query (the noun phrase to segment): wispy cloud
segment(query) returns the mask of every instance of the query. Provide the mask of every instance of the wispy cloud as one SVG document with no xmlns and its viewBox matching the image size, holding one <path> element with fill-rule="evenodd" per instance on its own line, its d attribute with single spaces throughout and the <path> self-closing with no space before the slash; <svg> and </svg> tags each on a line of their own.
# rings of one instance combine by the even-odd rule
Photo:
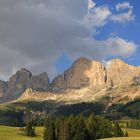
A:
<svg viewBox="0 0 140 140">
<path fill-rule="evenodd" d="M 120 3 L 116 5 L 116 10 L 119 11 L 127 10 L 127 12 L 122 12 L 118 14 L 114 15 L 112 15 L 111 19 L 116 22 L 121 22 L 122 23 L 132 21 L 134 21 L 135 17 L 135 15 L 133 13 L 133 6 L 129 4 L 131 3 L 126 2 L 122 3 Z"/>
<path fill-rule="evenodd" d="M 90 12 L 95 6 L 96 5 L 93 0 L 88 0 L 88 11 Z"/>
</svg>

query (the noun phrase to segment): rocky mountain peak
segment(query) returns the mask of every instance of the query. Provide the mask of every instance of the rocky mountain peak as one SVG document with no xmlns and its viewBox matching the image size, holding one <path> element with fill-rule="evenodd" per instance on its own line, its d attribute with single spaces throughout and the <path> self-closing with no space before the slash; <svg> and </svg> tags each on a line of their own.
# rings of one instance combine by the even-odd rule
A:
<svg viewBox="0 0 140 140">
<path fill-rule="evenodd" d="M 22 68 L 18 71 L 21 73 L 27 73 L 32 75 L 32 74 L 29 70 L 25 68 Z"/>
<path fill-rule="evenodd" d="M 78 58 L 77 60 L 75 60 L 73 64 L 78 64 L 82 63 L 82 64 L 91 62 L 92 61 L 84 57 L 82 57 Z"/>
<path fill-rule="evenodd" d="M 38 75 L 41 77 L 45 77 L 48 78 L 48 74 L 45 72 L 42 73 Z"/>
<path fill-rule="evenodd" d="M 111 59 L 111 63 L 110 66 L 115 67 L 113 66 L 118 67 L 122 67 L 127 65 L 129 65 L 120 59 L 113 59 L 112 61 Z"/>
<path fill-rule="evenodd" d="M 50 88 L 49 78 L 47 73 L 45 72 L 43 73 L 42 73 L 38 75 L 32 76 L 29 83 L 28 88 L 32 88 L 33 90 L 40 91 L 48 91 Z"/>
<path fill-rule="evenodd" d="M 59 75 L 55 78 L 54 79 L 51 84 L 51 89 L 55 91 L 64 90 L 73 88 L 74 89 L 78 89 L 89 85 L 89 80 L 87 76 L 85 75 L 85 71 L 89 69 L 90 69 L 92 63 L 93 62 L 88 59 L 83 57 L 80 58 L 75 61 L 74 62 L 70 68 L 66 70 L 63 74 Z"/>
<path fill-rule="evenodd" d="M 11 77 L 10 78 L 9 82 L 14 83 L 21 81 L 25 81 L 31 77 L 32 75 L 32 73 L 28 70 L 24 68 L 22 68 L 19 70 Z"/>
<path fill-rule="evenodd" d="M 48 74 L 46 73 L 45 72 L 37 75 L 32 75 L 32 73 L 28 70 L 24 68 L 18 71 L 12 76 L 8 82 L 6 82 L 0 81 L 0 97 L 5 97 L 6 100 L 15 99 L 21 95 L 25 90 L 29 88 L 33 90 L 33 91 L 50 92 L 54 93 L 54 91 L 60 93 L 64 91 L 71 90 L 76 90 L 83 89 L 83 88 L 95 90 L 108 89 L 111 87 L 126 85 L 130 84 L 135 81 L 135 82 L 139 83 L 140 71 L 140 67 L 133 66 L 126 63 L 119 59 L 115 59 L 107 62 L 92 61 L 86 58 L 82 57 L 81 57 L 75 61 L 74 62 L 70 68 L 69 68 L 61 74 L 54 78 L 54 79 L 50 84 Z"/>
<path fill-rule="evenodd" d="M 49 79 L 47 73 L 44 72 L 44 73 L 37 75 L 32 75 L 32 73 L 28 70 L 24 68 L 22 68 L 16 72 L 9 80 L 8 82 L 0 81 L 0 96 L 2 99 L 3 100 L 9 100 L 18 98 L 26 89 L 30 88 L 34 90 L 43 91 L 47 91 L 49 90 L 50 82 L 49 84 Z"/>
<path fill-rule="evenodd" d="M 110 61 L 104 63 L 97 61 L 92 61 L 83 57 L 82 57 L 78 59 L 77 59 L 69 69 L 62 74 L 56 77 L 53 81 L 51 85 L 53 90 L 66 89 L 81 88 L 85 87 L 102 88 L 108 88 L 112 86 L 124 84 L 131 82 L 134 77 L 140 74 L 140 68 L 138 67 L 133 66 L 129 65 L 120 59 L 114 59 Z"/>
</svg>

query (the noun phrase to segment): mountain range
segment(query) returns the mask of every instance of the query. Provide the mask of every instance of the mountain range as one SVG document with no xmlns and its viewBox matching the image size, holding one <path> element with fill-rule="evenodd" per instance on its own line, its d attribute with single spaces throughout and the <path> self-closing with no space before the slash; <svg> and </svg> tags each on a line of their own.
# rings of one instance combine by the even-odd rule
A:
<svg viewBox="0 0 140 140">
<path fill-rule="evenodd" d="M 58 102 L 64 102 L 68 104 L 84 102 L 104 101 L 109 106 L 115 103 L 126 103 L 135 99 L 140 98 L 140 66 L 133 66 L 126 63 L 119 59 L 114 59 L 110 61 L 106 62 L 93 61 L 83 57 L 82 57 L 73 62 L 72 66 L 65 71 L 61 74 L 56 77 L 50 82 L 49 78 L 46 72 L 42 73 L 38 75 L 34 75 L 28 70 L 24 68 L 18 71 L 7 81 L 0 81 L 0 103 L 4 103 L 13 101 L 22 100 L 35 100 L 39 101 L 46 100 L 52 100 Z"/>
</svg>

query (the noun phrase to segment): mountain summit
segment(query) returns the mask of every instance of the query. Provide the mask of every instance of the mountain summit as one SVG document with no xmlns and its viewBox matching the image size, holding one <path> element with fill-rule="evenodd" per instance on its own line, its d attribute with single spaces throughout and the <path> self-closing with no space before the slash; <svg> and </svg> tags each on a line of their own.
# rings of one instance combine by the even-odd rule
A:
<svg viewBox="0 0 140 140">
<path fill-rule="evenodd" d="M 8 82 L 0 81 L 0 93 L 1 97 L 0 100 L 1 102 L 5 102 L 16 99 L 21 96 L 24 91 L 29 88 L 31 88 L 35 90 L 42 91 L 48 91 L 49 89 L 49 79 L 47 73 L 43 73 L 38 75 L 33 76 L 31 72 L 28 70 L 24 68 L 22 68 L 22 69 L 18 71 L 10 78 Z"/>
<path fill-rule="evenodd" d="M 126 84 L 132 81 L 134 77 L 140 76 L 140 67 L 132 66 L 127 64 L 121 60 L 119 59 L 115 59 L 111 61 L 104 63 L 96 61 L 92 61 L 84 58 L 79 58 L 79 59 L 75 61 L 71 67 L 62 74 L 56 77 L 53 81 L 51 85 L 53 90 L 56 90 L 76 88 L 77 89 L 89 86 L 94 88 L 98 88 L 101 87 L 101 88 L 105 87 L 109 87 Z"/>
</svg>

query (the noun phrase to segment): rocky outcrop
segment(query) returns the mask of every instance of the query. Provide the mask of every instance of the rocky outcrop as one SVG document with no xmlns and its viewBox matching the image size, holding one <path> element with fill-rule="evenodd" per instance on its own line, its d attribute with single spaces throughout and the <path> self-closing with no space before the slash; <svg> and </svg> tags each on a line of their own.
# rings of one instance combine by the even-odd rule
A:
<svg viewBox="0 0 140 140">
<path fill-rule="evenodd" d="M 25 91 L 24 90 L 28 87 L 30 80 L 32 76 L 32 73 L 29 71 L 23 68 L 21 70 L 16 72 L 10 79 L 8 83 L 8 91 L 7 95 L 9 92 L 9 95 L 17 97 L 15 96 L 17 96 L 21 93 Z"/>
<path fill-rule="evenodd" d="M 90 70 L 91 65 L 91 61 L 87 59 L 82 57 L 83 58 L 80 58 L 73 63 L 72 67 L 71 67 L 67 70 L 61 75 L 59 75 L 52 81 L 51 86 L 51 90 L 56 91 L 68 89 L 77 89 L 82 88 L 88 86 L 89 86 L 90 82 L 89 84 L 89 79 L 85 74 L 85 70 L 86 72 L 89 68 Z"/>
<path fill-rule="evenodd" d="M 37 75 L 33 76 L 30 78 L 28 88 L 30 88 L 37 91 L 48 91 L 50 89 L 50 85 L 49 80 L 47 73 L 44 72 L 44 73 Z"/>
<path fill-rule="evenodd" d="M 8 84 L 6 82 L 0 81 L 0 97 L 4 96 L 4 95 L 6 92 L 8 88 Z"/>
<path fill-rule="evenodd" d="M 140 76 L 140 67 L 132 66 L 127 64 L 121 60 L 119 59 L 115 59 L 111 61 L 104 63 L 103 63 L 96 61 L 92 61 L 85 58 L 81 58 L 79 59 L 73 63 L 72 67 L 67 70 L 61 75 L 57 76 L 53 81 L 51 85 L 53 91 L 54 90 L 61 90 L 72 89 L 76 88 L 77 89 L 85 87 L 90 87 L 98 89 L 103 88 L 109 88 L 113 86 L 121 85 L 132 82 L 133 78 L 138 76 L 139 74 Z"/>
<path fill-rule="evenodd" d="M 140 67 L 132 66 L 127 64 L 121 60 L 119 59 L 114 59 L 116 60 L 112 60 L 110 65 L 108 69 L 107 70 L 107 86 L 113 86 L 117 85 L 124 84 L 132 82 L 133 78 L 138 76 L 140 73 Z"/>
<path fill-rule="evenodd" d="M 6 82 L 0 81 L 0 98 L 1 96 L 0 102 L 12 100 L 16 99 L 21 96 L 24 91 L 29 88 L 34 89 L 32 90 L 43 91 L 48 91 L 50 86 L 49 87 L 50 83 L 49 85 L 49 79 L 47 73 L 43 73 L 39 75 L 34 75 L 36 76 L 32 75 L 32 74 L 29 70 L 22 68 L 22 69 L 18 71 L 10 78 L 8 82 Z"/>
</svg>

